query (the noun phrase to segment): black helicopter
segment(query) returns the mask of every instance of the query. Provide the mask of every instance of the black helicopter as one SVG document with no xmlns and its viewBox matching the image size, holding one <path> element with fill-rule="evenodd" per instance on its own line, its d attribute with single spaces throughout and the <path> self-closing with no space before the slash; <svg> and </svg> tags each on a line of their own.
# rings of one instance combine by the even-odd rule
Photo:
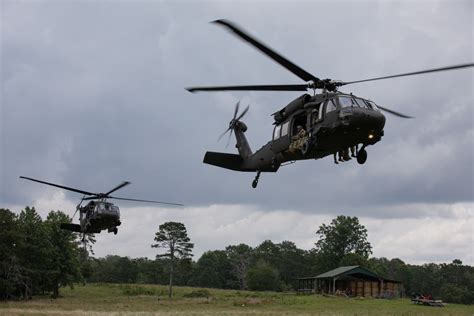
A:
<svg viewBox="0 0 474 316">
<path fill-rule="evenodd" d="M 80 202 L 76 207 L 76 211 L 74 215 L 79 211 L 79 220 L 80 224 L 62 223 L 61 228 L 75 232 L 82 233 L 84 241 L 85 234 L 95 234 L 107 229 L 109 233 L 112 232 L 117 235 L 118 228 L 121 224 L 119 207 L 107 201 L 107 199 L 111 199 L 142 202 L 155 203 L 179 206 L 183 206 L 183 204 L 146 200 L 125 198 L 110 196 L 110 194 L 130 184 L 127 180 L 106 193 L 94 193 L 43 181 L 31 178 L 20 176 L 20 178 L 25 179 L 44 184 L 79 193 L 84 195 Z M 82 206 L 83 201 L 89 201 L 86 205 Z"/>
<path fill-rule="evenodd" d="M 350 94 L 339 92 L 337 88 L 350 84 L 464 68 L 473 67 L 474 63 L 465 64 L 381 77 L 348 82 L 320 79 L 296 65 L 229 21 L 225 20 L 217 20 L 212 22 L 223 26 L 240 38 L 247 42 L 306 82 L 306 84 L 228 86 L 195 87 L 186 88 L 189 92 L 208 91 L 303 91 L 321 89 L 322 93 L 313 95 L 303 94 L 278 111 L 273 113 L 274 123 L 273 138 L 256 152 L 252 152 L 244 134 L 248 127 L 240 119 L 247 113 L 249 106 L 238 116 L 239 102 L 235 108 L 234 116 L 224 134 L 230 131 L 230 136 L 235 131 L 237 154 L 206 152 L 203 163 L 238 171 L 258 172 L 251 186 L 256 189 L 261 172 L 276 172 L 282 164 L 305 159 L 318 159 L 332 154 L 337 164 L 336 153 L 346 153 L 343 161 L 350 159 L 347 154 L 350 148 L 360 164 L 365 164 L 367 157 L 366 147 L 379 142 L 384 134 L 385 117 L 381 111 L 403 118 L 411 117 L 376 104 L 373 101 Z"/>
</svg>

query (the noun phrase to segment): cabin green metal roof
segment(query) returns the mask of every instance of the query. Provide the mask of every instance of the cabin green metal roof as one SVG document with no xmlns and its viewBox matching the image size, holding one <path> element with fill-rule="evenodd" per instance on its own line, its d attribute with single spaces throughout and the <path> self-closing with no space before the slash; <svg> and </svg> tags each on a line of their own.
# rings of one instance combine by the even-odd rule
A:
<svg viewBox="0 0 474 316">
<path fill-rule="evenodd" d="M 344 266 L 329 271 L 319 275 L 314 278 L 318 279 L 331 278 L 357 274 L 367 275 L 374 278 L 380 279 L 381 277 L 371 271 L 360 266 Z"/>
<path fill-rule="evenodd" d="M 399 281 L 393 280 L 382 277 L 371 271 L 365 268 L 355 265 L 357 266 L 343 266 L 329 271 L 314 277 L 308 277 L 296 278 L 299 280 L 304 280 L 327 279 L 331 279 L 336 277 L 339 278 L 346 276 L 352 276 L 357 278 L 361 278 L 363 276 L 391 282 L 396 283 L 402 283 Z"/>
</svg>

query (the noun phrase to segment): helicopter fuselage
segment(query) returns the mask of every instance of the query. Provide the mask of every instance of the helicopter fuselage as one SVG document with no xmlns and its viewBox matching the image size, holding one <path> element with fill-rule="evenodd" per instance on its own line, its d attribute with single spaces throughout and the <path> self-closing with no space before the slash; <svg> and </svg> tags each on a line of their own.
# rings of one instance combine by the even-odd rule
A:
<svg viewBox="0 0 474 316">
<path fill-rule="evenodd" d="M 286 162 L 307 159 L 318 159 L 334 153 L 334 162 L 338 163 L 335 153 L 339 153 L 339 161 L 346 161 L 351 159 L 347 152 L 351 151 L 351 156 L 356 157 L 359 164 L 364 164 L 367 158 L 366 146 L 376 144 L 384 134 L 385 116 L 379 111 L 381 110 L 402 118 L 412 117 L 377 105 L 369 100 L 338 92 L 340 87 L 358 83 L 473 67 L 474 63 L 470 63 L 445 67 L 352 81 L 347 82 L 328 78 L 322 79 L 295 64 L 229 20 L 217 19 L 212 22 L 225 28 L 240 39 L 252 46 L 271 59 L 282 66 L 305 82 L 301 84 L 284 84 L 244 85 L 190 87 L 186 89 L 190 92 L 209 91 L 303 91 L 321 89 L 323 93 L 312 96 L 305 94 L 294 100 L 281 110 L 273 114 L 275 119 L 275 126 L 272 140 L 253 154 L 243 134 L 247 128 L 240 120 L 248 109 L 238 116 L 238 103 L 236 107 L 234 117 L 227 130 L 235 133 L 239 155 L 214 152 L 206 152 L 203 162 L 209 164 L 237 171 L 258 171 L 251 187 L 256 188 L 261 172 L 276 172 L 280 166 Z M 363 144 L 359 152 L 358 144 Z"/>
<path fill-rule="evenodd" d="M 173 203 L 149 200 L 135 199 L 112 196 L 110 194 L 130 184 L 127 180 L 105 193 L 95 193 L 41 180 L 20 176 L 20 178 L 74 192 L 82 194 L 84 196 L 76 208 L 76 212 L 79 212 L 79 224 L 70 223 L 70 222 L 60 224 L 60 228 L 74 232 L 83 233 L 83 242 L 85 239 L 85 234 L 94 234 L 106 229 L 110 232 L 117 234 L 119 225 L 121 225 L 119 208 L 112 203 L 106 201 L 109 199 L 113 199 L 129 201 L 153 203 L 183 206 L 182 204 Z M 82 206 L 83 201 L 89 201 L 86 205 Z"/>
<path fill-rule="evenodd" d="M 282 164 L 292 161 L 310 159 L 318 159 L 336 153 L 349 147 L 360 145 L 364 148 L 380 141 L 384 133 L 385 117 L 378 109 L 374 102 L 348 94 L 336 92 L 332 93 L 323 93 L 312 96 L 305 94 L 291 102 L 281 110 L 273 114 L 275 119 L 272 139 L 253 154 L 250 148 L 244 134 L 248 127 L 242 122 L 237 122 L 234 127 L 239 155 L 209 152 L 205 154 L 204 162 L 210 164 L 238 171 L 259 172 L 276 172 Z M 305 137 L 300 139 L 297 135 L 297 126 L 301 126 L 305 131 Z M 294 142 L 299 142 L 295 146 Z"/>
<path fill-rule="evenodd" d="M 117 227 L 121 225 L 120 218 L 120 212 L 118 207 L 113 204 L 109 202 L 101 201 L 91 201 L 86 205 L 80 208 L 80 221 L 81 231 L 84 233 L 99 233 L 103 230 L 107 230 L 110 232 L 115 232 Z"/>
</svg>

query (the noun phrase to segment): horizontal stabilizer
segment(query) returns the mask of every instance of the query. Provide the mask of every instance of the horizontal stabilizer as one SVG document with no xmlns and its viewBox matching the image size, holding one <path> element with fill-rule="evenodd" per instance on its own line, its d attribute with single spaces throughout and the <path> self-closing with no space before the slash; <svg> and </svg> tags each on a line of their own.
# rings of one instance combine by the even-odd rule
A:
<svg viewBox="0 0 474 316">
<path fill-rule="evenodd" d="M 212 165 L 220 167 L 237 171 L 243 171 L 242 167 L 243 159 L 240 155 L 234 154 L 225 153 L 211 152 L 206 152 L 203 162 Z"/>
<path fill-rule="evenodd" d="M 77 224 L 61 223 L 60 228 L 63 229 L 75 232 L 81 232 L 81 226 Z"/>
</svg>

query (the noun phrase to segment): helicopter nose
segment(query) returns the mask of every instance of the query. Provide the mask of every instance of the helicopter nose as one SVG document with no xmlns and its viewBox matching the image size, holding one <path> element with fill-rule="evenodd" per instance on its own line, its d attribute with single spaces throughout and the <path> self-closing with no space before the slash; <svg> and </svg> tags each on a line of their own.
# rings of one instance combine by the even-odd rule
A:
<svg viewBox="0 0 474 316">
<path fill-rule="evenodd" d="M 345 108 L 340 115 L 343 120 L 346 120 L 346 118 L 349 118 L 348 123 L 352 126 L 359 129 L 367 129 L 377 131 L 383 130 L 385 123 L 385 116 L 381 113 L 377 111 L 359 108 L 352 108 L 348 112 Z"/>
</svg>

